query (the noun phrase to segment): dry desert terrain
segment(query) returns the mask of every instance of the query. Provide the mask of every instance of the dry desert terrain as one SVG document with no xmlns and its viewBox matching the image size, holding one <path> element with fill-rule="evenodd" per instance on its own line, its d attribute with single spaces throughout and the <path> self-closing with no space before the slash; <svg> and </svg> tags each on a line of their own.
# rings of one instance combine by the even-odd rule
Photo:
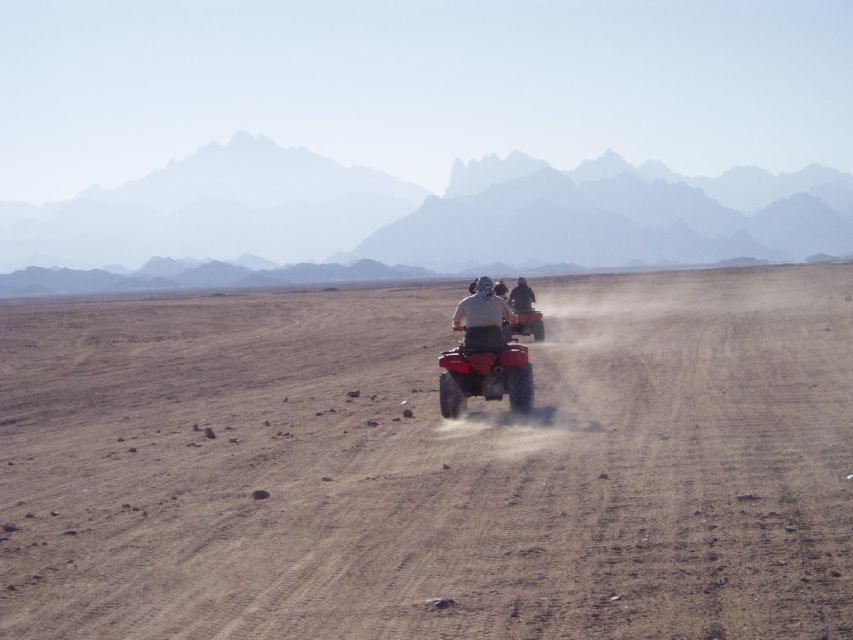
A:
<svg viewBox="0 0 853 640">
<path fill-rule="evenodd" d="M 446 422 L 439 415 L 437 356 L 456 342 L 448 320 L 468 282 L 274 292 L 0 301 L 0 618 L 0 637 L 17 640 L 350 638 L 805 639 L 853 639 L 853 264 L 577 277 L 532 281 L 546 317 L 548 341 L 531 345 L 537 408 L 527 419 L 513 417 L 504 403 L 471 399 L 466 419 Z"/>
</svg>

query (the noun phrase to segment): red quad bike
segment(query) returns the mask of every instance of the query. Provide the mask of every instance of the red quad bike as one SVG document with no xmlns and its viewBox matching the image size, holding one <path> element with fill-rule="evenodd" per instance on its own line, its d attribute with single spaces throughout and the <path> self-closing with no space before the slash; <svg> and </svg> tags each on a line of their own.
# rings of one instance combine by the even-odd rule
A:
<svg viewBox="0 0 853 640">
<path fill-rule="evenodd" d="M 515 312 L 518 319 L 517 323 L 509 326 L 509 333 L 512 335 L 523 335 L 527 336 L 532 335 L 535 342 L 543 342 L 545 339 L 545 329 L 542 312 L 534 309 L 524 311 L 517 311 Z"/>
<path fill-rule="evenodd" d="M 442 353 L 438 365 L 446 370 L 440 374 L 439 386 L 441 414 L 444 418 L 453 419 L 465 414 L 467 407 L 467 397 L 482 396 L 487 400 L 502 400 L 505 393 L 509 395 L 511 411 L 518 413 L 529 413 L 532 409 L 534 394 L 532 365 L 528 361 L 528 347 L 517 343 L 507 345 L 504 349 L 493 351 L 476 351 L 460 347 Z"/>
</svg>

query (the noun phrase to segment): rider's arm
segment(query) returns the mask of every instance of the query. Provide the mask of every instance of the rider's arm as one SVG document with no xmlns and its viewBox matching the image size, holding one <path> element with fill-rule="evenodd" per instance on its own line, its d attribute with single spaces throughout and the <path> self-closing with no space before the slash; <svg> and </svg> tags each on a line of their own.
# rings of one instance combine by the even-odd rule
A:
<svg viewBox="0 0 853 640">
<path fill-rule="evenodd" d="M 530 289 L 530 296 L 531 302 L 536 302 L 536 301 L 535 295 L 532 289 Z"/>
<path fill-rule="evenodd" d="M 464 312 L 464 300 L 458 304 L 452 320 L 452 325 L 454 330 L 461 330 L 463 326 L 461 322 L 465 315 Z"/>
</svg>

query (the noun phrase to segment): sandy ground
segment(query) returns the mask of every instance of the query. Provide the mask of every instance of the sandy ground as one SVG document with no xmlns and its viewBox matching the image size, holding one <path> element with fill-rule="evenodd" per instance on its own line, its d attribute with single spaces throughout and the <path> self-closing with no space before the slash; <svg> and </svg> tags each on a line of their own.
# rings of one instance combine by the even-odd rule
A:
<svg viewBox="0 0 853 640">
<path fill-rule="evenodd" d="M 466 420 L 442 421 L 437 406 L 437 355 L 456 341 L 448 318 L 468 283 L 389 288 L 0 303 L 0 521 L 10 531 L 0 532 L 0 637 L 13 639 L 484 638 L 853 639 L 853 387 L 853 264 L 558 279 L 534 282 L 546 319 L 548 342 L 531 346 L 538 408 L 527 421 L 513 419 L 504 403 L 471 400 Z M 269 491 L 269 499 L 253 500 L 256 488 Z"/>
</svg>

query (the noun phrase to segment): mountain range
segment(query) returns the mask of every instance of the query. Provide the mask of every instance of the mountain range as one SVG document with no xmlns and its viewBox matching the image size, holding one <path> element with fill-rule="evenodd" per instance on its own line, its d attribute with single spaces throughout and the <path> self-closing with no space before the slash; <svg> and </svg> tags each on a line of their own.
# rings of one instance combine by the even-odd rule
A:
<svg viewBox="0 0 853 640">
<path fill-rule="evenodd" d="M 238 133 L 226 144 L 211 143 L 149 175 L 113 189 L 90 187 L 71 200 L 38 207 L 22 203 L 0 203 L 0 272 L 38 264 L 89 268 L 101 265 L 141 264 L 150 255 L 246 255 L 233 266 L 247 269 L 255 280 L 278 270 L 280 265 L 322 260 L 346 265 L 366 258 L 388 264 L 414 264 L 447 274 L 500 260 L 531 269 L 548 265 L 577 264 L 587 267 L 630 265 L 708 264 L 743 258 L 772 261 L 801 261 L 816 254 L 847 255 L 853 252 L 853 176 L 815 164 L 796 172 L 775 175 L 758 168 L 737 167 L 715 178 L 681 176 L 656 159 L 634 166 L 611 150 L 568 171 L 515 150 L 507 156 L 454 162 L 443 198 L 383 172 L 363 167 L 347 167 L 304 149 L 284 149 L 265 136 Z M 128 268 L 114 276 L 169 279 L 203 264 L 160 265 L 164 273 L 135 273 Z M 220 267 L 216 282 L 229 281 Z M 195 283 L 207 282 L 203 267 Z M 172 283 L 190 287 L 190 280 Z"/>
</svg>

